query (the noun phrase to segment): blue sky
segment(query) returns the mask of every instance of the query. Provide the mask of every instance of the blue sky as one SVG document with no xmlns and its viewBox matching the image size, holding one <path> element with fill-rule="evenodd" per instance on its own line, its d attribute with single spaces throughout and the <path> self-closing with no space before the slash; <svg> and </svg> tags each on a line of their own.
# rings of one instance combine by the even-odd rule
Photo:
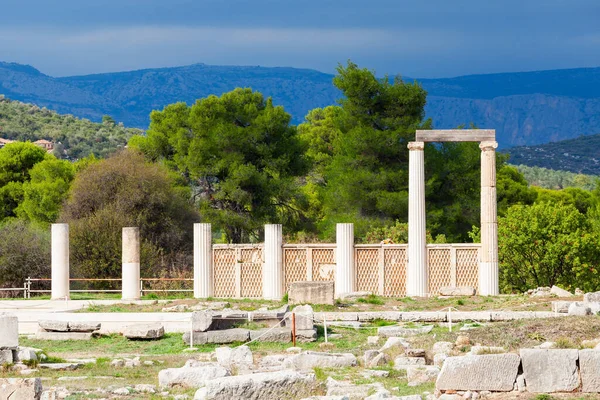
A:
<svg viewBox="0 0 600 400">
<path fill-rule="evenodd" d="M 0 60 L 31 64 L 49 75 L 60 76 L 193 64 L 287 66 L 317 69 L 332 73 L 337 63 L 350 59 L 381 74 L 400 74 L 412 77 L 448 77 L 466 74 L 600 66 L 600 0 L 345 0 L 341 1 L 321 0 L 159 0 L 2 0 L 0 6 Z"/>
</svg>

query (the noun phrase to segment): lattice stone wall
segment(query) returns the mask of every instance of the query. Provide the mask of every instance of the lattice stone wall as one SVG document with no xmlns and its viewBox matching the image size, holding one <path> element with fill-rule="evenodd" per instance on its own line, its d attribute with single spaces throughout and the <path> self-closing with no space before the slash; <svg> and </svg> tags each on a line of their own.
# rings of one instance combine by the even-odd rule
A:
<svg viewBox="0 0 600 400">
<path fill-rule="evenodd" d="M 263 245 L 213 245 L 214 269 L 214 291 L 216 297 L 241 297 L 260 298 L 262 293 Z M 376 244 L 374 245 L 355 245 L 355 254 L 356 290 L 371 292 L 385 296 L 404 296 L 406 292 L 407 244 Z M 442 286 L 465 286 L 478 287 L 479 244 L 433 244 L 427 246 L 429 273 L 429 293 L 434 296 Z M 283 275 L 285 291 L 289 289 L 291 283 L 299 281 L 333 281 L 335 277 L 335 244 L 285 244 L 283 248 Z"/>
</svg>

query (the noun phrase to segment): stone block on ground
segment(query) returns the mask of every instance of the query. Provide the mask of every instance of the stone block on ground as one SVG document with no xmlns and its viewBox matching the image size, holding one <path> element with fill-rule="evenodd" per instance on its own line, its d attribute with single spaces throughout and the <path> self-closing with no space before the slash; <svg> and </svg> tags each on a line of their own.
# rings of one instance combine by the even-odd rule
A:
<svg viewBox="0 0 600 400">
<path fill-rule="evenodd" d="M 218 364 L 227 368 L 231 368 L 235 367 L 237 368 L 241 366 L 245 367 L 252 366 L 253 362 L 253 356 L 251 351 L 249 347 L 244 345 L 233 348 L 227 347 L 220 347 L 215 350 L 215 355 L 217 359 Z"/>
<path fill-rule="evenodd" d="M 491 321 L 506 321 L 526 319 L 531 319 L 536 317 L 535 312 L 531 311 L 491 311 Z"/>
<path fill-rule="evenodd" d="M 19 346 L 18 335 L 18 318 L 14 314 L 8 313 L 0 312 L 0 349 L 15 349 Z"/>
<path fill-rule="evenodd" d="M 97 331 L 101 329 L 101 323 L 89 322 L 68 321 L 68 328 L 69 332 L 93 332 Z"/>
<path fill-rule="evenodd" d="M 379 350 L 380 351 L 386 351 L 392 349 L 396 349 L 400 350 L 404 352 L 406 348 L 410 347 L 410 343 L 405 339 L 401 337 L 389 337 L 384 344 Z"/>
<path fill-rule="evenodd" d="M 472 287 L 467 286 L 455 287 L 449 286 L 439 288 L 439 294 L 442 296 L 474 296 L 476 293 L 476 289 Z"/>
<path fill-rule="evenodd" d="M 220 344 L 228 344 L 238 342 L 245 342 L 249 340 L 250 336 L 250 331 L 246 329 L 239 328 L 220 330 L 215 331 L 201 332 L 193 331 L 193 345 L 201 345 L 209 343 Z M 183 340 L 185 344 L 190 345 L 190 331 L 183 333 Z"/>
<path fill-rule="evenodd" d="M 17 351 L 17 356 L 15 361 L 19 362 L 28 361 L 35 361 L 38 359 L 37 354 L 37 349 L 26 347 L 20 347 Z"/>
<path fill-rule="evenodd" d="M 503 347 L 489 346 L 472 346 L 470 352 L 473 355 L 480 355 L 495 354 L 499 354 L 506 353 L 506 351 Z"/>
<path fill-rule="evenodd" d="M 140 340 L 156 340 L 162 338 L 164 335 L 164 327 L 158 323 L 153 324 L 146 324 L 130 325 L 125 328 L 122 335 L 129 339 Z"/>
<path fill-rule="evenodd" d="M 34 337 L 39 340 L 55 340 L 59 341 L 64 340 L 91 340 L 93 334 L 84 332 L 48 332 L 42 331 L 44 332 L 37 332 Z"/>
<path fill-rule="evenodd" d="M 445 359 L 439 376 L 436 383 L 436 389 L 444 391 L 451 390 L 499 391 L 500 392 L 512 391 L 519 370 L 520 358 L 517 354 L 510 353 L 506 354 L 500 354 L 473 356 L 474 355 L 455 357 L 449 357 Z"/>
<path fill-rule="evenodd" d="M 417 386 L 429 382 L 435 382 L 440 372 L 439 368 L 435 366 L 409 366 L 406 371 L 407 375 L 408 386 Z"/>
<path fill-rule="evenodd" d="M 447 316 L 446 312 L 440 311 L 412 311 L 408 312 L 403 312 L 401 317 L 402 321 L 409 322 L 444 322 L 447 320 Z"/>
<path fill-rule="evenodd" d="M 552 301 L 552 312 L 557 313 L 568 313 L 569 306 L 574 302 L 570 301 L 566 301 L 560 300 L 558 301 Z"/>
<path fill-rule="evenodd" d="M 39 326 L 39 327 L 47 331 L 52 332 L 68 332 L 69 328 L 68 325 L 68 321 L 43 320 L 42 320 L 38 322 Z"/>
<path fill-rule="evenodd" d="M 486 322 L 491 321 L 491 312 L 487 311 L 453 311 L 448 313 L 448 321 L 456 322 L 469 321 L 475 321 Z"/>
<path fill-rule="evenodd" d="M 588 393 L 600 393 L 600 351 L 596 350 L 587 349 L 579 351 L 579 366 L 582 385 L 582 391 Z"/>
<path fill-rule="evenodd" d="M 578 302 L 574 302 L 570 304 L 568 311 L 568 315 L 573 316 L 585 316 L 592 315 L 592 311 L 589 305 L 589 303 Z"/>
<path fill-rule="evenodd" d="M 293 282 L 290 286 L 288 293 L 288 300 L 289 304 L 319 304 L 334 305 L 334 282 L 330 281 L 302 281 L 300 282 Z"/>
<path fill-rule="evenodd" d="M 246 398 L 246 399 L 261 400 L 284 399 L 292 397 L 299 398 L 308 396 L 316 390 L 317 382 L 314 374 L 305 374 L 289 370 L 260 373 L 219 378 L 206 381 L 205 386 L 197 391 L 194 398 L 196 400 L 228 400 Z"/>
<path fill-rule="evenodd" d="M 426 359 L 423 357 L 411 357 L 401 356 L 394 359 L 394 370 L 406 370 L 412 366 L 426 366 Z"/>
<path fill-rule="evenodd" d="M 41 396 L 43 388 L 42 387 L 42 383 L 40 378 L 0 378 L 0 399 L 21 400 L 39 400 Z"/>
<path fill-rule="evenodd" d="M 358 321 L 358 317 L 359 313 L 355 312 L 319 312 L 315 313 L 315 318 L 322 320 L 326 320 L 327 322 L 332 321 Z"/>
<path fill-rule="evenodd" d="M 552 294 L 560 298 L 562 298 L 575 297 L 573 296 L 575 295 L 570 292 L 557 286 L 552 286 L 550 292 Z"/>
<path fill-rule="evenodd" d="M 376 383 L 357 385 L 347 381 L 339 381 L 329 377 L 326 379 L 327 396 L 346 396 L 351 400 L 362 400 L 371 394 L 369 393 L 386 390 L 381 383 Z"/>
<path fill-rule="evenodd" d="M 324 353 L 308 351 L 287 358 L 284 363 L 284 367 L 287 368 L 297 370 L 311 370 L 315 367 L 328 368 L 334 368 L 351 367 L 357 365 L 356 357 L 350 353 Z"/>
<path fill-rule="evenodd" d="M 210 310 L 202 310 L 192 312 L 192 330 L 195 331 L 204 332 L 214 330 L 224 330 L 232 328 L 237 323 L 243 322 L 248 320 L 248 313 L 244 311 L 234 310 L 224 310 L 220 311 Z"/>
<path fill-rule="evenodd" d="M 585 293 L 583 299 L 584 302 L 600 302 L 600 291 L 596 291 L 598 292 L 593 292 Z"/>
<path fill-rule="evenodd" d="M 188 360 L 184 366 L 180 368 L 172 368 L 161 370 L 158 375 L 159 385 L 164 388 L 178 386 L 186 388 L 191 388 L 200 387 L 210 380 L 230 376 L 230 371 L 226 368 L 216 363 L 204 362 L 200 362 L 193 360 Z"/>
<path fill-rule="evenodd" d="M 363 322 L 376 320 L 397 321 L 401 321 L 403 313 L 398 311 L 379 311 L 375 312 L 362 312 L 358 313 L 358 321 Z"/>
<path fill-rule="evenodd" d="M 292 313 L 295 313 L 295 318 L 296 330 L 310 330 L 314 328 L 314 317 L 313 308 L 309 305 L 300 305 L 302 306 L 297 306 L 292 309 Z M 292 323 L 292 316 L 288 317 L 285 322 L 287 327 L 291 327 Z"/>
<path fill-rule="evenodd" d="M 435 342 L 432 348 L 432 352 L 435 354 L 440 353 L 450 354 L 452 351 L 454 347 L 454 343 L 450 342 Z"/>
<path fill-rule="evenodd" d="M 563 392 L 571 392 L 578 388 L 580 383 L 579 372 L 577 366 L 579 355 L 578 349 L 521 349 L 520 352 L 524 378 L 529 392 L 540 393 Z"/>
<path fill-rule="evenodd" d="M 65 363 L 43 363 L 38 366 L 41 369 L 46 369 L 56 371 L 61 371 L 74 370 L 79 368 L 83 366 L 83 364 L 81 363 L 71 363 L 67 362 Z"/>
<path fill-rule="evenodd" d="M 4 365 L 5 364 L 12 364 L 14 360 L 13 357 L 13 350 L 7 349 L 5 350 L 0 350 L 0 366 Z"/>
<path fill-rule="evenodd" d="M 364 366 L 367 368 L 373 368 L 379 366 L 383 366 L 388 364 L 389 360 L 388 356 L 384 353 L 376 350 L 367 350 L 363 356 Z"/>
<path fill-rule="evenodd" d="M 288 343 L 292 341 L 290 328 L 273 328 L 275 329 L 251 330 L 250 333 L 250 340 L 262 342 L 271 342 Z"/>
<path fill-rule="evenodd" d="M 384 326 L 378 328 L 378 335 L 384 337 L 398 337 L 415 336 L 420 334 L 429 333 L 433 329 L 433 325 L 429 325 L 416 328 L 408 328 L 401 326 Z"/>
<path fill-rule="evenodd" d="M 311 329 L 307 330 L 297 330 L 296 333 L 296 340 L 303 343 L 308 342 L 312 342 L 317 340 L 317 330 L 315 329 Z"/>
</svg>

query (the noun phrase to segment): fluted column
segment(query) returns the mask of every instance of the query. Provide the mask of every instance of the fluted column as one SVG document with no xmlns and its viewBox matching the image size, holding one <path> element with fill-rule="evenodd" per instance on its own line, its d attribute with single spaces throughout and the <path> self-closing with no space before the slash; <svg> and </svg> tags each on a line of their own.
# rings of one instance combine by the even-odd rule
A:
<svg viewBox="0 0 600 400">
<path fill-rule="evenodd" d="M 263 298 L 270 300 L 281 300 L 283 296 L 283 253 L 282 246 L 283 242 L 282 235 L 282 224 L 267 224 L 265 228 L 264 261 L 263 272 Z"/>
<path fill-rule="evenodd" d="M 341 294 L 355 292 L 355 269 L 354 246 L 354 225 L 351 223 L 338 223 L 336 226 L 336 258 L 335 281 L 335 294 L 336 298 Z"/>
<path fill-rule="evenodd" d="M 60 223 L 62 224 L 52 224 L 51 229 L 51 300 L 62 299 L 69 299 L 69 279 L 70 275 L 69 268 L 69 228 L 68 224 Z"/>
<path fill-rule="evenodd" d="M 212 232 L 210 223 L 194 223 L 194 298 L 207 298 L 213 296 L 213 266 L 212 243 Z"/>
<path fill-rule="evenodd" d="M 407 280 L 407 296 L 424 297 L 428 295 L 428 272 L 426 246 L 426 228 L 425 195 L 424 154 L 424 142 L 411 142 L 408 144 L 409 154 L 409 206 L 408 229 L 408 257 Z"/>
<path fill-rule="evenodd" d="M 135 227 L 124 227 L 122 230 L 122 300 L 138 300 L 141 298 L 140 289 L 140 241 L 139 228 Z"/>
<path fill-rule="evenodd" d="M 479 269 L 479 295 L 495 295 L 499 294 L 498 260 L 498 240 L 497 217 L 496 174 L 496 159 L 495 150 L 497 147 L 497 142 L 493 141 L 480 142 L 481 156 L 481 259 Z"/>
</svg>

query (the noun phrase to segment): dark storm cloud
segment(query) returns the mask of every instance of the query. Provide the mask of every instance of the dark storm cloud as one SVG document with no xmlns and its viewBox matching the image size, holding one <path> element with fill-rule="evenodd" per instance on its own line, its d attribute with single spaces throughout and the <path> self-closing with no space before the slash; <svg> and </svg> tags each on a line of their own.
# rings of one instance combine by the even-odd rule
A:
<svg viewBox="0 0 600 400">
<path fill-rule="evenodd" d="M 273 0 L 236 1 L 130 0 L 78 1 L 4 0 L 0 17 L 0 60 L 29 63 L 50 74 L 65 75 L 194 63 L 309 67 L 331 72 L 337 63 L 349 58 L 380 73 L 400 73 L 414 77 L 445 76 L 473 73 L 561 68 L 600 65 L 600 2 L 596 0 L 580 0 L 430 1 L 346 0 L 342 1 L 306 0 L 299 1 Z"/>
</svg>

